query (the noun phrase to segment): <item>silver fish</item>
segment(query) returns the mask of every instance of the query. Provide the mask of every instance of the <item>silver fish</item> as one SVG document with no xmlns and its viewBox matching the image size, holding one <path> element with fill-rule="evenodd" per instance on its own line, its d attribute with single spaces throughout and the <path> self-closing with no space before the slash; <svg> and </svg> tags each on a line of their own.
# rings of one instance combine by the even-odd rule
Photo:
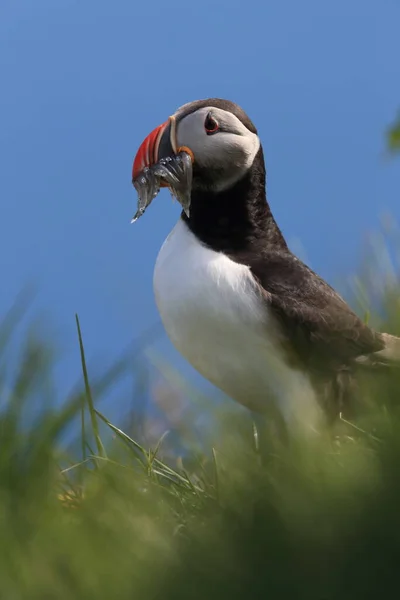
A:
<svg viewBox="0 0 400 600">
<path fill-rule="evenodd" d="M 176 155 L 162 159 L 156 164 L 143 170 L 133 183 L 138 195 L 137 211 L 131 221 L 132 223 L 138 220 L 143 214 L 152 201 L 158 194 L 162 183 L 166 183 L 170 189 L 172 196 L 178 200 L 188 217 L 189 216 L 190 202 L 192 183 L 192 160 L 188 153 L 183 151 Z"/>
</svg>

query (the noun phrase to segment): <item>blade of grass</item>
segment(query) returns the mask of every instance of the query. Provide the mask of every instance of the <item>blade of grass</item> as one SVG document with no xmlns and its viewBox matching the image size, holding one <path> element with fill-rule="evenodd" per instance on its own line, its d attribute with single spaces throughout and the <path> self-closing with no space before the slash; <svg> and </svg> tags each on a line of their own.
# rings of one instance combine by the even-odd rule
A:
<svg viewBox="0 0 400 600">
<path fill-rule="evenodd" d="M 339 413 L 339 418 L 342 422 L 368 437 L 376 442 L 381 443 L 382 443 L 382 440 L 370 433 L 364 430 L 353 423 L 343 418 L 342 413 Z"/>
<path fill-rule="evenodd" d="M 253 429 L 253 433 L 254 447 L 257 454 L 259 454 L 260 450 L 259 437 L 259 435 L 256 423 L 253 420 L 252 425 Z"/>
<path fill-rule="evenodd" d="M 96 414 L 115 434 L 127 444 L 131 446 L 139 452 L 143 458 L 145 462 L 142 462 L 143 467 L 147 469 L 148 461 L 148 452 L 137 442 L 120 429 L 114 425 L 101 413 L 96 409 Z M 193 483 L 186 479 L 179 473 L 155 457 L 153 463 L 168 474 L 174 477 L 186 486 L 193 487 Z M 201 492 L 202 492 L 201 488 L 196 488 Z"/>
<path fill-rule="evenodd" d="M 86 440 L 85 445 L 86 448 L 89 452 L 89 454 L 94 455 L 95 455 L 95 453 L 89 443 Z"/>
<path fill-rule="evenodd" d="M 150 468 L 152 468 L 153 463 L 156 458 L 159 451 L 161 445 L 165 438 L 169 433 L 167 429 L 162 435 L 158 441 L 155 448 L 154 452 L 150 451 L 149 462 L 150 460 Z"/>
<path fill-rule="evenodd" d="M 212 448 L 212 454 L 214 467 L 215 477 L 215 485 L 216 497 L 218 504 L 220 500 L 219 487 L 219 483 L 218 470 L 216 452 L 215 448 Z"/>
<path fill-rule="evenodd" d="M 81 409 L 81 438 L 82 456 L 82 460 L 86 460 L 86 440 L 85 419 L 85 405 L 84 400 L 83 398 Z"/>
<path fill-rule="evenodd" d="M 63 475 L 68 473 L 94 460 L 94 458 L 96 459 L 99 457 L 95 457 L 89 456 L 83 460 L 76 463 L 72 465 L 61 470 L 60 473 Z"/>
<path fill-rule="evenodd" d="M 94 436 L 99 456 L 106 457 L 106 453 L 100 436 L 92 395 L 87 370 L 85 354 L 79 319 L 78 314 L 75 315 L 78 334 L 80 350 L 82 368 L 85 386 L 86 395 L 91 421 Z"/>
</svg>

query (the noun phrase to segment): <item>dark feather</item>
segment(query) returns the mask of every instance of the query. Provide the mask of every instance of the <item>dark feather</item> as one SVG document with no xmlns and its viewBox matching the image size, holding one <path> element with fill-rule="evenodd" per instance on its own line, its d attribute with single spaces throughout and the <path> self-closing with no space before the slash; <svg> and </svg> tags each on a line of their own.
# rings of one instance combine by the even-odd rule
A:
<svg viewBox="0 0 400 600">
<path fill-rule="evenodd" d="M 268 250 L 260 256 L 250 260 L 249 265 L 255 277 L 262 287 L 266 303 L 270 305 L 277 317 L 285 335 L 301 361 L 310 369 L 339 368 L 350 363 L 359 356 L 382 350 L 385 347 L 380 335 L 365 325 L 340 296 L 324 281 L 290 252 Z"/>
</svg>

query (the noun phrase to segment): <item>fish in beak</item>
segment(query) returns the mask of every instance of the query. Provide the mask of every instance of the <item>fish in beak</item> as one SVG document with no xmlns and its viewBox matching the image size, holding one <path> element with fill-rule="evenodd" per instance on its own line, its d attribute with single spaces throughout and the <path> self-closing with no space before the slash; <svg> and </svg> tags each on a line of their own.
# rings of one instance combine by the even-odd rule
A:
<svg viewBox="0 0 400 600">
<path fill-rule="evenodd" d="M 140 146 L 133 163 L 132 174 L 132 182 L 138 194 L 138 201 L 137 210 L 131 222 L 135 222 L 144 212 L 159 192 L 161 187 L 168 187 L 173 195 L 177 198 L 185 212 L 189 217 L 190 197 L 192 182 L 192 165 L 194 157 L 190 149 L 186 147 L 177 147 L 175 118 L 173 115 L 164 123 L 154 129 L 145 139 Z"/>
</svg>

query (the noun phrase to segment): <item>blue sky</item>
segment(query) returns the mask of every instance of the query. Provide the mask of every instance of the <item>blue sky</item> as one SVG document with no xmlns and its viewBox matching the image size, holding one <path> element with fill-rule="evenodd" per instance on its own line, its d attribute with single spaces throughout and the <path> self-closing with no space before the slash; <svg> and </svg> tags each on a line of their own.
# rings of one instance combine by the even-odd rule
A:
<svg viewBox="0 0 400 600">
<path fill-rule="evenodd" d="M 400 5 L 397 0 L 349 0 L 212 1 L 198 3 L 85 0 L 0 0 L 0 73 L 1 77 L 0 184 L 2 215 L 0 221 L 1 315 L 25 283 L 34 283 L 38 290 L 35 307 L 44 313 L 63 357 L 58 376 L 61 387 L 69 388 L 79 368 L 74 313 L 80 314 L 88 355 L 92 362 L 110 360 L 158 319 L 152 291 L 152 272 L 157 252 L 180 213 L 164 190 L 139 222 L 129 225 L 137 201 L 130 181 L 133 156 L 143 137 L 185 102 L 211 96 L 226 97 L 242 105 L 258 127 L 267 159 L 269 200 L 275 215 L 290 243 L 300 240 L 312 267 L 331 282 L 355 269 L 365 232 L 377 228 L 380 214 L 387 210 L 400 219 L 400 164 L 384 157 L 384 132 L 400 107 L 399 44 Z M 164 347 L 171 359 L 181 364 L 167 342 Z"/>
</svg>

